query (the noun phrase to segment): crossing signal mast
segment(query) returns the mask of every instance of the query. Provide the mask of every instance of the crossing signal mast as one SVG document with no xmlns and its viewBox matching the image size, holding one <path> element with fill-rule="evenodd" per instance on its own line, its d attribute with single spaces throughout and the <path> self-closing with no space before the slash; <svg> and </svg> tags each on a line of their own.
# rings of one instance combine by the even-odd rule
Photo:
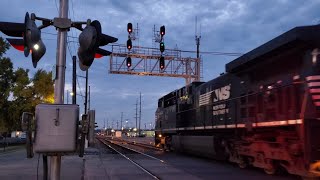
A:
<svg viewBox="0 0 320 180">
<path fill-rule="evenodd" d="M 61 156 L 68 152 L 72 153 L 77 151 L 77 144 L 76 140 L 78 136 L 77 131 L 79 116 L 79 105 L 69 105 L 63 104 L 64 98 L 65 75 L 67 32 L 73 27 L 81 31 L 79 38 L 79 42 L 80 46 L 78 50 L 79 63 L 81 70 L 87 71 L 95 59 L 112 53 L 99 47 L 118 41 L 118 39 L 102 33 L 100 22 L 96 20 L 92 22 L 88 20 L 85 22 L 72 22 L 68 17 L 68 0 L 60 0 L 60 7 L 59 16 L 53 19 L 49 19 L 38 17 L 34 14 L 26 13 L 24 23 L 0 22 L 0 31 L 7 35 L 15 38 L 7 38 L 8 42 L 16 49 L 23 51 L 27 58 L 31 52 L 32 65 L 36 68 L 37 64 L 46 52 L 46 48 L 41 38 L 41 29 L 45 28 L 52 25 L 58 30 L 57 45 L 56 74 L 54 78 L 54 96 L 55 104 L 41 104 L 37 105 L 35 115 L 36 113 L 36 137 L 34 141 L 34 151 L 43 154 L 44 167 L 44 179 L 60 179 Z M 86 114 L 82 117 L 81 138 L 88 135 L 87 131 L 89 126 L 89 121 Z M 79 157 L 83 157 L 84 141 L 81 141 Z M 47 158 L 48 155 L 50 158 L 50 171 L 48 171 Z M 43 21 L 41 26 L 37 27 L 35 20 Z M 54 134 L 47 134 L 54 129 Z M 83 24 L 87 24 L 85 28 L 81 28 Z M 52 142 L 55 142 L 55 146 L 52 146 Z M 51 119 L 55 119 L 53 124 Z M 59 116 L 59 111 L 62 114 Z M 44 126 L 48 129 L 43 129 Z M 60 121 L 65 123 L 59 123 Z"/>
</svg>

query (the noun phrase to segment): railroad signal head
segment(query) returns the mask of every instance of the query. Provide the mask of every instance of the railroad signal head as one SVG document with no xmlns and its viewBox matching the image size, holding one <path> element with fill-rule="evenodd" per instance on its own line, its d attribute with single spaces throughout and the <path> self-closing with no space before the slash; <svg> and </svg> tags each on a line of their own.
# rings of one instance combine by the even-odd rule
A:
<svg viewBox="0 0 320 180">
<path fill-rule="evenodd" d="M 87 25 L 79 36 L 79 43 L 80 45 L 78 50 L 79 64 L 81 70 L 86 71 L 90 67 L 93 62 L 94 58 L 99 58 L 103 56 L 107 56 L 111 54 L 109 51 L 99 48 L 99 46 L 103 46 L 117 41 L 118 39 L 101 33 L 101 25 L 99 21 L 95 20 L 89 25 Z"/>
<path fill-rule="evenodd" d="M 159 66 L 162 71 L 165 67 L 165 63 L 164 58 L 165 57 L 161 56 L 159 62 Z"/>
<path fill-rule="evenodd" d="M 132 46 L 132 42 L 131 39 L 128 39 L 127 42 L 127 49 L 130 50 L 131 50 Z"/>
<path fill-rule="evenodd" d="M 162 54 L 165 50 L 165 46 L 164 42 L 160 42 L 160 50 Z"/>
<path fill-rule="evenodd" d="M 35 23 L 34 19 L 31 19 L 28 12 L 27 12 L 25 16 L 25 20 L 24 23 L 1 22 L 0 23 L 0 31 L 9 36 L 17 37 L 21 37 L 24 39 L 17 39 L 7 38 L 8 42 L 15 48 L 19 50 L 24 52 L 25 57 L 29 57 L 28 56 L 31 51 L 32 55 L 32 59 L 33 65 L 36 69 L 37 63 L 41 58 L 42 58 L 46 51 L 46 48 L 41 38 L 41 32 L 40 30 Z"/>
<path fill-rule="evenodd" d="M 165 34 L 165 26 L 161 26 L 160 29 L 160 34 L 162 38 Z"/>
<path fill-rule="evenodd" d="M 127 57 L 126 62 L 126 64 L 128 68 L 131 67 L 132 63 L 132 61 L 131 57 Z"/>
<path fill-rule="evenodd" d="M 132 31 L 133 28 L 132 23 L 128 23 L 127 26 L 127 30 L 129 34 L 131 34 L 133 30 Z"/>
</svg>

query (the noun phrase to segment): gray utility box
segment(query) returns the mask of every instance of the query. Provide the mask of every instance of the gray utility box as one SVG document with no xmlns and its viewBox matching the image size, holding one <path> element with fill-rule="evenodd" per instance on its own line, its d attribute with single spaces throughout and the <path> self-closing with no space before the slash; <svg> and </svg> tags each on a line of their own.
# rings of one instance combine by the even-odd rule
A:
<svg viewBox="0 0 320 180">
<path fill-rule="evenodd" d="M 36 106 L 35 118 L 36 130 L 34 147 L 34 151 L 38 153 L 61 153 L 74 152 L 76 151 L 77 133 L 77 129 L 79 117 L 79 106 L 72 104 L 40 104 Z"/>
</svg>

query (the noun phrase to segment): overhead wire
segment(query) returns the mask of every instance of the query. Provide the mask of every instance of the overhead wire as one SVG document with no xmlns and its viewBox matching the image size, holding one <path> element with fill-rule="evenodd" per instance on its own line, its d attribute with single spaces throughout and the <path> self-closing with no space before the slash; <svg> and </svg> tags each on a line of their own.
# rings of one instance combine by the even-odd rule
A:
<svg viewBox="0 0 320 180">
<path fill-rule="evenodd" d="M 239 56 L 243 55 L 243 53 L 233 52 L 228 52 L 212 51 L 201 51 L 198 53 L 202 54 L 215 55 L 232 56 Z M 185 53 L 197 53 L 197 51 L 193 50 L 174 50 L 172 51 L 177 51 Z M 116 43 L 112 43 L 114 44 L 107 45 L 107 47 L 114 46 L 125 46 L 127 45 Z M 46 32 L 42 32 L 45 34 L 53 35 L 57 35 L 58 34 Z M 72 40 L 67 40 L 70 42 L 77 43 L 78 46 L 80 42 Z M 78 37 L 76 37 L 72 35 L 73 36 L 66 36 L 69 38 L 73 38 L 78 39 Z M 157 48 L 148 48 L 151 49 L 159 49 Z M 146 48 L 148 47 L 144 47 L 142 48 Z"/>
<path fill-rule="evenodd" d="M 70 38 L 77 39 L 79 38 L 74 35 L 76 34 L 74 28 L 71 28 L 71 37 L 69 34 L 67 37 L 67 41 L 68 49 L 71 59 L 73 58 L 73 54 L 76 54 L 77 50 L 76 46 L 80 46 L 79 45 L 78 41 L 70 40 Z M 76 80 L 80 95 L 84 101 L 84 98 L 80 84 L 79 79 L 77 74 L 76 76 Z M 71 0 L 71 6 L 72 13 L 68 12 L 70 17 L 73 19 L 75 19 L 74 3 L 73 0 Z M 73 48 L 73 53 L 72 52 L 71 44 L 72 42 Z M 54 33 L 48 33 L 46 34 L 54 35 Z M 80 61 L 77 58 L 76 62 Z"/>
</svg>

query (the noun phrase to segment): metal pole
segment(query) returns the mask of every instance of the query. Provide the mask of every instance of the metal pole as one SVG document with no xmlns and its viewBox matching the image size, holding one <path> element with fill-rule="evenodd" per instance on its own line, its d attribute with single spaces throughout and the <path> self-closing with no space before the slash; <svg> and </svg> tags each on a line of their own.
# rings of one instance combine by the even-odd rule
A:
<svg viewBox="0 0 320 180">
<path fill-rule="evenodd" d="M 118 130 L 118 126 L 119 122 L 118 119 L 116 123 L 117 125 L 117 129 L 115 130 Z"/>
<path fill-rule="evenodd" d="M 73 80 L 72 78 L 73 83 L 72 90 L 73 94 L 72 99 L 72 104 L 76 104 L 76 56 L 73 56 Z"/>
<path fill-rule="evenodd" d="M 57 54 L 56 52 L 57 57 L 56 62 L 56 71 L 57 71 L 55 80 L 54 99 L 56 104 L 61 104 L 63 103 L 64 95 L 65 75 L 66 61 L 66 52 L 67 34 L 67 30 L 65 29 L 59 29 L 58 27 L 57 49 Z M 51 156 L 50 161 L 50 180 L 60 180 L 61 157 L 61 155 L 58 155 L 56 156 Z M 60 0 L 60 5 L 59 18 L 68 18 L 68 0 Z"/>
<path fill-rule="evenodd" d="M 123 125 L 122 127 L 123 116 L 123 112 L 121 112 L 121 120 L 120 127 L 122 131 L 122 129 Z"/>
<path fill-rule="evenodd" d="M 140 93 L 140 104 L 139 117 L 139 135 L 140 137 L 140 132 L 141 118 L 141 91 Z"/>
<path fill-rule="evenodd" d="M 135 128 L 138 128 L 137 122 L 138 114 L 137 112 L 138 108 L 138 98 L 136 101 L 136 116 L 135 117 L 136 121 Z"/>
<path fill-rule="evenodd" d="M 196 81 L 200 81 L 200 67 L 201 61 L 200 56 L 199 52 L 200 54 L 200 37 L 197 37 L 196 35 L 197 54 L 196 67 L 196 72 L 197 78 L 196 76 Z"/>
<path fill-rule="evenodd" d="M 67 90 L 67 104 L 69 104 L 68 100 L 69 98 L 69 90 Z"/>
<path fill-rule="evenodd" d="M 91 101 L 90 94 L 90 86 L 89 86 L 88 99 L 89 97 L 88 102 L 88 110 L 90 110 L 90 99 Z"/>
<path fill-rule="evenodd" d="M 85 110 L 84 108 L 84 114 L 87 114 L 87 100 L 88 96 L 87 98 L 88 94 L 88 70 L 86 70 L 86 81 L 85 96 L 85 104 L 84 102 L 85 108 L 84 106 Z"/>
</svg>

